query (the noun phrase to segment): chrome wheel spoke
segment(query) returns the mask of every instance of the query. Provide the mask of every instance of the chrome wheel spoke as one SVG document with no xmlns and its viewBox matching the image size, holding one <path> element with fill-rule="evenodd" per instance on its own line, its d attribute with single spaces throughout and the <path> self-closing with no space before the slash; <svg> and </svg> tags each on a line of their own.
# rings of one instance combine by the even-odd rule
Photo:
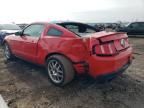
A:
<svg viewBox="0 0 144 108">
<path fill-rule="evenodd" d="M 56 81 L 57 79 L 55 75 L 54 74 L 53 77 Z"/>
<path fill-rule="evenodd" d="M 51 64 L 49 64 L 49 66 L 51 69 L 52 70 L 53 69 L 53 65 Z"/>
<path fill-rule="evenodd" d="M 63 77 L 63 75 L 59 74 L 56 75 L 59 77 Z"/>
<path fill-rule="evenodd" d="M 60 70 L 56 71 L 61 74 L 64 73 Z"/>
</svg>

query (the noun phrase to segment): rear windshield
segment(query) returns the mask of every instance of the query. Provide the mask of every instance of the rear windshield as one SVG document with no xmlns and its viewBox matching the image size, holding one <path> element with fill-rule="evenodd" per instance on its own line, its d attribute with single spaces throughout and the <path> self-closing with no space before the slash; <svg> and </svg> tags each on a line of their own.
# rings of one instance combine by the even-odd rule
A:
<svg viewBox="0 0 144 108">
<path fill-rule="evenodd" d="M 0 30 L 20 30 L 20 27 L 18 25 L 10 24 L 3 24 L 1 25 L 0 26 Z"/>
<path fill-rule="evenodd" d="M 57 24 L 60 25 L 72 32 L 80 36 L 84 36 L 94 33 L 98 32 L 98 30 L 95 30 L 97 29 L 89 25 L 80 23 L 59 23 L 61 24 Z"/>
</svg>

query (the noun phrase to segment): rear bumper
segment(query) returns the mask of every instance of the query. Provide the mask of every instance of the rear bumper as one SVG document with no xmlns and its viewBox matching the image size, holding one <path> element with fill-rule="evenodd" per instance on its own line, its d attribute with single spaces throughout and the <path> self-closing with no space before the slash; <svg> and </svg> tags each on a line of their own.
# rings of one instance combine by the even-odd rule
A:
<svg viewBox="0 0 144 108">
<path fill-rule="evenodd" d="M 116 71 L 109 74 L 102 75 L 97 77 L 97 79 L 101 79 L 99 80 L 103 79 L 107 80 L 108 79 L 109 80 L 110 78 L 110 80 L 121 74 L 128 68 L 131 63 L 128 63 L 126 64 L 122 67 Z"/>
<path fill-rule="evenodd" d="M 126 51 L 122 52 L 118 55 L 110 57 L 101 57 L 94 55 L 90 56 L 88 60 L 89 68 L 89 74 L 93 77 L 95 78 L 99 76 L 106 76 L 104 75 L 108 76 L 106 75 L 116 74 L 116 73 L 124 71 L 127 67 L 128 69 L 128 67 L 132 60 L 132 48 L 128 48 Z"/>
</svg>

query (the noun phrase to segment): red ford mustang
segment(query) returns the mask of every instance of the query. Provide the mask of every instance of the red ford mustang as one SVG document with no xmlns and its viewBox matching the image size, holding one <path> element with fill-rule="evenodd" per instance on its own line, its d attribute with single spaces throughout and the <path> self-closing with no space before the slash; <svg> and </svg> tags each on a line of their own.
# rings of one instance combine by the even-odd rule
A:
<svg viewBox="0 0 144 108">
<path fill-rule="evenodd" d="M 6 37 L 4 43 L 4 52 L 6 59 L 11 59 L 15 56 L 22 59 L 36 64 L 45 66 L 47 68 L 48 76 L 51 82 L 58 86 L 63 86 L 71 81 L 76 73 L 79 74 L 87 73 L 95 78 L 101 76 L 117 75 L 117 74 L 122 72 L 128 67 L 132 60 L 132 49 L 129 44 L 127 35 L 125 33 L 111 32 L 105 32 L 107 31 L 99 32 L 93 27 L 85 24 L 73 22 L 60 22 L 58 23 L 33 23 L 28 26 L 20 32 L 14 34 Z"/>
</svg>

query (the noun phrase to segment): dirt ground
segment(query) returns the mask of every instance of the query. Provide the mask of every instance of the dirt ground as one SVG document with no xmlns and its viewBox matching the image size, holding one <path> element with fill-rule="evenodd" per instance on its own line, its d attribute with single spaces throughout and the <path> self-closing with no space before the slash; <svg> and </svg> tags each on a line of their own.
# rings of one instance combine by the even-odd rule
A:
<svg viewBox="0 0 144 108">
<path fill-rule="evenodd" d="M 134 59 L 132 64 L 126 72 L 112 81 L 107 83 L 102 84 L 98 83 L 94 80 L 88 77 L 77 77 L 73 82 L 66 86 L 62 88 L 56 87 L 47 80 L 47 76 L 46 71 L 42 68 L 23 61 L 18 59 L 14 61 L 9 62 L 5 61 L 3 55 L 1 47 L 0 50 L 0 93 L 3 97 L 7 103 L 10 108 L 144 108 L 144 38 L 131 38 L 130 41 L 134 49 L 134 55 L 135 59 Z"/>
</svg>

